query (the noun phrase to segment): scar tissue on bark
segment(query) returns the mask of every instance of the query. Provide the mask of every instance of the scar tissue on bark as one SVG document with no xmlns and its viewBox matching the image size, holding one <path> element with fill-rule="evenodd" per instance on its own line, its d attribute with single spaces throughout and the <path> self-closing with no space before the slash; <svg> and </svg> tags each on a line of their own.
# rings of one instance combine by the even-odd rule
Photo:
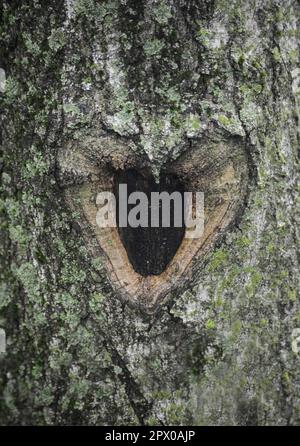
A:
<svg viewBox="0 0 300 446">
<path fill-rule="evenodd" d="M 153 310 L 158 303 L 162 302 L 169 291 L 185 281 L 192 266 L 192 260 L 204 255 L 214 244 L 219 235 L 227 228 L 241 210 L 245 199 L 248 180 L 247 158 L 242 140 L 218 136 L 198 140 L 190 140 L 184 153 L 174 161 L 161 167 L 161 187 L 165 186 L 167 177 L 171 190 L 177 187 L 182 191 L 197 191 L 204 192 L 205 211 L 204 232 L 201 238 L 191 239 L 186 237 L 184 231 L 174 231 L 168 237 L 166 233 L 141 231 L 134 234 L 129 230 L 125 231 L 120 228 L 99 228 L 96 223 L 96 195 L 102 191 L 115 191 L 119 182 L 127 182 L 131 188 L 136 188 L 143 183 L 149 193 L 154 184 L 151 172 L 151 162 L 133 142 L 109 136 L 91 136 L 83 141 L 70 141 L 59 156 L 60 179 L 63 186 L 67 204 L 72 210 L 76 210 L 86 243 L 92 255 L 97 256 L 102 253 L 108 277 L 119 296 L 149 311 Z M 166 249 L 161 249 L 162 238 L 166 245 Z"/>
</svg>

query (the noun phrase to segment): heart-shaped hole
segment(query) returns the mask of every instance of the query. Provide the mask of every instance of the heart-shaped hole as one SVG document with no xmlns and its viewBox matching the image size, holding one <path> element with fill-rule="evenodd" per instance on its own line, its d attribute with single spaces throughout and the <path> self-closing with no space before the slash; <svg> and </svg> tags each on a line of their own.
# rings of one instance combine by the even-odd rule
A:
<svg viewBox="0 0 300 446">
<path fill-rule="evenodd" d="M 184 187 L 176 176 L 171 174 L 166 174 L 162 176 L 158 185 L 154 179 L 153 175 L 146 172 L 141 173 L 134 169 L 130 169 L 123 171 L 119 171 L 115 176 L 115 183 L 114 192 L 116 197 L 117 211 L 116 215 L 117 219 L 118 232 L 134 270 L 142 276 L 158 275 L 163 272 L 176 253 L 181 243 L 185 233 L 183 206 L 181 207 L 182 219 L 182 225 L 176 228 L 174 218 L 175 204 L 173 199 L 170 199 L 170 227 L 164 227 L 162 220 L 162 201 L 157 202 L 152 199 L 152 192 L 160 193 L 165 192 L 171 195 L 174 192 L 178 192 L 183 202 Z M 135 192 L 143 192 L 147 198 L 147 209 L 141 208 L 147 221 L 147 226 L 132 227 L 128 225 L 125 227 L 120 227 L 119 222 L 119 214 L 120 210 L 126 209 L 128 214 L 136 205 L 130 204 L 125 208 L 124 203 L 120 203 L 119 186 L 127 185 L 127 196 Z M 151 217 L 154 212 L 158 212 L 159 218 L 159 227 L 151 227 Z"/>
<path fill-rule="evenodd" d="M 155 311 L 158 304 L 163 302 L 171 290 L 190 281 L 198 267 L 197 259 L 204 257 L 226 230 L 232 227 L 235 221 L 242 213 L 248 191 L 247 186 L 249 178 L 248 157 L 242 140 L 221 134 L 217 134 L 200 140 L 195 140 L 176 160 L 164 164 L 160 170 L 161 184 L 156 184 L 151 173 L 151 162 L 133 144 L 118 138 L 93 136 L 80 143 L 70 142 L 60 155 L 59 162 L 61 183 L 64 188 L 67 204 L 77 217 L 87 245 L 91 254 L 101 261 L 117 294 L 127 302 L 131 302 L 149 312 Z M 165 191 L 169 193 L 204 192 L 204 232 L 196 237 L 191 237 L 190 227 L 172 227 L 174 212 L 171 205 L 171 227 L 125 227 L 119 224 L 115 227 L 99 227 L 96 220 L 99 209 L 96 198 L 100 192 L 114 192 L 116 199 L 116 216 L 118 221 L 119 209 L 123 202 L 118 193 L 120 184 L 127 185 L 127 197 L 133 192 L 144 192 L 149 201 L 149 193 Z M 129 206 L 127 212 L 132 210 L 135 205 Z"/>
</svg>

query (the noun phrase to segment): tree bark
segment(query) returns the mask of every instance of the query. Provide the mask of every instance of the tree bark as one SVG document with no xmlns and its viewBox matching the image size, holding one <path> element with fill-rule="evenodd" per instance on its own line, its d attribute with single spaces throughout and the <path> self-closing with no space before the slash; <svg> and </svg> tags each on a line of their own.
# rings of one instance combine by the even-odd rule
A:
<svg viewBox="0 0 300 446">
<path fill-rule="evenodd" d="M 1 78 L 1 251 L 0 326 L 6 333 L 6 353 L 0 353 L 0 424 L 127 425 L 296 425 L 300 422 L 300 382 L 297 337 L 300 330 L 299 280 L 299 81 L 299 25 L 300 9 L 298 1 L 178 0 L 79 0 L 53 1 L 2 1 L 0 58 Z M 247 192 L 238 213 L 205 253 L 195 257 L 192 272 L 183 283 L 171 289 L 162 303 L 149 313 L 123 300 L 112 285 L 101 255 L 92 250 L 88 243 L 95 243 L 95 237 L 83 235 L 83 220 L 69 204 L 61 180 L 61 157 L 72 140 L 72 147 L 90 147 L 100 138 L 109 138 L 117 147 L 120 143 L 133 147 L 137 157 L 147 156 L 154 176 L 158 176 L 163 166 L 176 159 L 206 138 L 209 133 L 214 146 L 243 147 L 247 157 Z M 73 171 L 71 180 L 89 181 Z M 208 150 L 203 157 L 209 161 L 213 153 Z"/>
</svg>

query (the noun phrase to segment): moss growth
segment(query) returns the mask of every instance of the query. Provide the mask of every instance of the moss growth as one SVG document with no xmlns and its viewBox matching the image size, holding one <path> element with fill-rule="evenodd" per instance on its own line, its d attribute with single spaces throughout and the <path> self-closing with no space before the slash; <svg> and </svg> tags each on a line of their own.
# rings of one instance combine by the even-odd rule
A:
<svg viewBox="0 0 300 446">
<path fill-rule="evenodd" d="M 214 271 L 219 269 L 226 264 L 228 256 L 228 252 L 223 249 L 217 249 L 213 254 L 209 264 L 208 269 L 210 271 Z"/>
<path fill-rule="evenodd" d="M 144 44 L 144 49 L 146 56 L 150 57 L 154 56 L 158 56 L 157 57 L 161 54 L 161 52 L 164 47 L 164 42 L 159 40 L 160 39 L 154 39 L 150 41 L 149 41 Z"/>
<path fill-rule="evenodd" d="M 298 218 L 294 186 L 297 181 L 297 125 L 295 121 L 295 100 L 290 75 L 298 66 L 293 40 L 297 35 L 295 23 L 300 18 L 296 6 L 287 3 L 263 5 L 253 13 L 252 5 L 245 2 L 210 2 L 185 5 L 179 12 L 165 1 L 158 1 L 145 11 L 139 2 L 101 2 L 78 0 L 67 14 L 54 4 L 47 8 L 38 0 L 29 4 L 11 4 L 4 7 L 0 49 L 7 76 L 5 94 L 1 94 L 2 126 L 5 130 L 1 158 L 2 173 L 1 226 L 3 238 L 0 296 L 1 326 L 7 331 L 7 354 L 1 357 L 0 391 L 3 396 L 0 417 L 2 424 L 74 424 L 135 425 L 143 423 L 173 425 L 299 424 L 299 359 L 290 349 L 290 330 L 300 322 L 295 245 L 298 239 L 295 230 Z M 187 137 L 198 139 L 204 130 L 213 130 L 218 123 L 228 135 L 240 134 L 244 139 L 258 175 L 258 186 L 253 178 L 247 212 L 242 217 L 242 236 L 238 222 L 222 246 L 196 264 L 189 291 L 175 290 L 168 305 L 150 320 L 116 298 L 102 270 L 101 258 L 90 260 L 76 225 L 77 215 L 66 211 L 55 173 L 55 156 L 71 136 L 83 142 L 92 128 L 134 138 L 140 150 L 152 155 L 157 167 L 179 153 Z M 229 40 L 215 44 L 216 30 L 222 25 Z M 185 20 L 172 20 L 184 16 Z"/>
</svg>

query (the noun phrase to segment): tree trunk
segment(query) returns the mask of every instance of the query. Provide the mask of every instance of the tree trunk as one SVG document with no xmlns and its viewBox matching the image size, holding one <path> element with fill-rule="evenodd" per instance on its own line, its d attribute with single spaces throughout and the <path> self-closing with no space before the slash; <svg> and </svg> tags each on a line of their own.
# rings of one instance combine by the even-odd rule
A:
<svg viewBox="0 0 300 446">
<path fill-rule="evenodd" d="M 0 353 L 0 424 L 185 425 L 295 425 L 300 423 L 300 387 L 298 342 L 300 319 L 298 272 L 299 174 L 298 162 L 299 134 L 299 25 L 300 9 L 298 1 L 178 0 L 70 0 L 50 1 L 4 1 L 1 6 L 1 156 L 2 190 L 0 327 L 6 336 L 6 352 Z M 209 189 L 210 177 L 219 196 L 225 166 L 234 165 L 230 202 L 238 205 L 223 228 L 209 216 L 213 229 L 211 243 L 193 255 L 192 264 L 177 282 L 176 270 L 170 277 L 172 284 L 148 309 L 146 293 L 125 298 L 110 277 L 100 243 L 75 203 L 79 189 L 90 182 L 92 174 L 103 175 L 91 157 L 103 160 L 116 154 L 118 170 L 126 153 L 126 162 L 140 167 L 144 159 L 154 178 L 159 178 L 163 169 L 202 146 L 193 173 Z M 202 163 L 212 164 L 212 170 L 201 169 Z M 75 192 L 72 206 L 68 198 L 71 190 Z M 163 277 L 158 283 L 161 291 L 165 284 Z"/>
</svg>

